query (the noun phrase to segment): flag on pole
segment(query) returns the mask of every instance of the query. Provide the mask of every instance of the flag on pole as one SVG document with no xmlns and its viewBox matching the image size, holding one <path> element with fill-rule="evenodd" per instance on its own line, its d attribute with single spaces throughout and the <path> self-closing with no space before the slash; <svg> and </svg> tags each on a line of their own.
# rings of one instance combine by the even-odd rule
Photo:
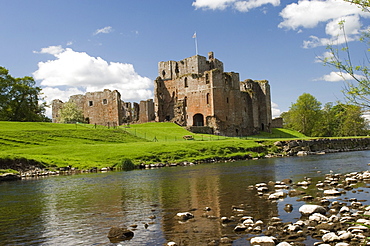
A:
<svg viewBox="0 0 370 246">
<path fill-rule="evenodd" d="M 197 35 L 195 31 L 192 37 L 193 38 L 195 39 L 195 45 L 196 51 L 196 55 L 198 55 L 198 50 Z"/>
</svg>

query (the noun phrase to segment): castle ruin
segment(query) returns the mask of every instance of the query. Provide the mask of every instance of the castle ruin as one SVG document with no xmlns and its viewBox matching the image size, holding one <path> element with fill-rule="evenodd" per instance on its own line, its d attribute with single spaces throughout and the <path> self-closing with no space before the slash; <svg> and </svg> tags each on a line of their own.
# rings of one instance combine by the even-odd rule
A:
<svg viewBox="0 0 370 246">
<path fill-rule="evenodd" d="M 69 101 L 75 103 L 78 109 L 82 110 L 86 123 L 111 126 L 117 126 L 127 123 L 143 123 L 152 121 L 161 122 L 173 122 L 188 129 L 193 132 L 225 135 L 226 136 L 243 136 L 255 134 L 261 131 L 269 132 L 272 124 L 270 87 L 268 81 L 264 80 L 255 81 L 250 79 L 240 82 L 238 73 L 232 72 L 224 72 L 223 63 L 214 57 L 214 52 L 208 52 L 208 58 L 197 55 L 178 61 L 158 62 L 158 76 L 154 83 L 154 98 L 138 103 L 123 102 L 117 90 L 111 91 L 107 89 L 101 92 L 89 92 L 84 95 L 75 95 L 70 97 Z M 58 123 L 60 110 L 64 104 L 61 100 L 54 100 L 52 104 L 53 122 Z"/>
<path fill-rule="evenodd" d="M 199 132 L 226 135 L 227 136 L 242 136 L 254 134 L 260 131 L 270 131 L 271 121 L 272 123 L 270 88 L 268 81 L 264 80 L 260 81 L 247 80 L 240 82 L 238 73 L 230 72 L 224 72 L 223 63 L 214 57 L 214 53 L 209 51 L 208 58 L 197 55 L 178 61 L 159 62 L 158 69 L 159 77 L 155 80 L 154 91 L 154 99 L 156 115 L 156 121 L 160 122 L 167 121 L 171 121 L 183 126 L 194 132 Z"/>
<path fill-rule="evenodd" d="M 82 113 L 84 117 L 84 121 L 87 123 L 108 126 L 118 126 L 127 123 L 142 123 L 152 121 L 154 120 L 154 104 L 153 99 L 151 99 L 137 103 L 125 102 L 121 100 L 121 95 L 117 90 L 111 91 L 108 88 L 103 91 L 95 92 L 88 92 L 84 95 L 80 94 L 78 95 L 74 95 L 69 98 L 69 102 L 73 102 Z M 56 123 L 60 123 L 60 111 L 65 104 L 60 100 L 57 99 L 52 101 L 52 122 Z"/>
</svg>

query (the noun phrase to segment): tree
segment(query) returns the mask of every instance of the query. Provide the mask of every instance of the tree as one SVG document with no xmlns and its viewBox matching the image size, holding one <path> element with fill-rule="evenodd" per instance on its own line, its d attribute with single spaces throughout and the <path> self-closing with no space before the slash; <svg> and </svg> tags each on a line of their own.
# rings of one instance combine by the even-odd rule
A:
<svg viewBox="0 0 370 246">
<path fill-rule="evenodd" d="M 346 37 L 344 26 L 345 22 L 341 21 L 339 24 L 343 33 L 345 40 L 344 44 L 340 47 L 338 47 L 332 44 L 327 46 L 330 56 L 323 59 L 324 65 L 328 65 L 334 67 L 345 82 L 344 93 L 348 101 L 353 104 L 360 106 L 364 108 L 370 109 L 370 82 L 369 59 L 367 55 L 362 64 L 356 65 L 353 64 L 350 51 Z M 356 5 L 366 12 L 370 12 L 370 1 L 366 0 L 343 0 Z M 360 40 L 366 44 L 369 47 L 370 41 L 370 33 L 368 28 L 367 31 L 363 32 Z M 370 52 L 369 48 L 367 48 L 367 52 Z"/>
<path fill-rule="evenodd" d="M 288 112 L 281 115 L 282 116 L 287 127 L 298 131 L 308 136 L 315 136 L 318 132 L 318 127 L 321 120 L 322 113 L 321 112 L 321 103 L 314 97 L 311 94 L 305 93 L 297 98 L 296 103 L 292 104 Z"/>
<path fill-rule="evenodd" d="M 0 67 L 0 120 L 7 121 L 49 121 L 49 119 L 44 115 L 45 111 L 46 103 L 39 103 L 42 99 L 41 94 L 41 88 L 36 86 L 36 83 L 32 77 L 14 78 L 10 75 L 9 76 L 8 70 L 3 67 Z"/>
<path fill-rule="evenodd" d="M 82 111 L 78 109 L 76 104 L 75 103 L 71 101 L 64 104 L 59 113 L 59 122 L 62 123 L 80 122 L 84 122 L 84 116 Z"/>
<path fill-rule="evenodd" d="M 321 136 L 333 137 L 348 136 L 358 136 L 367 134 L 366 123 L 366 119 L 362 115 L 363 113 L 360 107 L 356 105 L 352 105 L 348 104 L 338 103 L 334 107 L 332 103 L 325 104 L 323 111 L 323 116 L 322 127 L 323 131 Z"/>
<path fill-rule="evenodd" d="M 360 106 L 351 104 L 344 104 L 339 102 L 335 105 L 332 103 L 326 103 L 321 110 L 321 103 L 318 101 L 310 94 L 304 93 L 298 98 L 296 103 L 292 104 L 288 112 L 281 113 L 285 124 L 284 127 L 293 129 L 299 131 L 308 136 L 325 137 L 359 136 L 368 134 L 367 125 L 367 120 L 362 116 L 363 112 Z"/>
</svg>

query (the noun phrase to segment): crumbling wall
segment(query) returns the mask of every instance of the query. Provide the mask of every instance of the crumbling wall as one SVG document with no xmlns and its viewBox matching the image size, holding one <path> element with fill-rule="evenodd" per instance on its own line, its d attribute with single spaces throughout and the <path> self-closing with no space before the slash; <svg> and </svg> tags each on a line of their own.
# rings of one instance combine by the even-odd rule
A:
<svg viewBox="0 0 370 246">
<path fill-rule="evenodd" d="M 139 108 L 139 116 L 138 123 L 143 123 L 153 121 L 155 118 L 154 108 L 154 104 L 153 99 L 149 99 L 145 101 L 140 101 Z"/>
</svg>

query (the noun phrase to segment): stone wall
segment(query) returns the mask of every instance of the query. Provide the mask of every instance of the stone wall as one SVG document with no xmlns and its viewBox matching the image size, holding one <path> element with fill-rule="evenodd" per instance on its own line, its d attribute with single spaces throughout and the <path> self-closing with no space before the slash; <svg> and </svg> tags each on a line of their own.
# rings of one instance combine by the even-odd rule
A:
<svg viewBox="0 0 370 246">
<path fill-rule="evenodd" d="M 342 152 L 347 151 L 351 151 L 370 150 L 370 138 L 356 138 L 334 139 L 328 139 L 321 139 L 301 140 L 279 141 L 273 144 L 283 153 L 287 155 L 305 155 L 327 153 Z"/>
<path fill-rule="evenodd" d="M 84 95 L 73 95 L 70 97 L 69 102 L 74 102 L 79 110 L 83 111 L 85 122 L 92 124 L 102 125 L 110 127 L 118 126 L 124 123 L 142 122 L 148 122 L 154 120 L 154 103 L 152 99 L 140 102 L 140 104 L 135 103 L 134 104 L 122 102 L 120 93 L 116 90 L 112 91 L 105 89 L 104 91 L 92 92 L 88 92 Z M 63 107 L 64 103 L 57 99 L 52 101 L 52 119 L 55 124 L 60 122 L 59 116 L 60 111 Z"/>
</svg>

